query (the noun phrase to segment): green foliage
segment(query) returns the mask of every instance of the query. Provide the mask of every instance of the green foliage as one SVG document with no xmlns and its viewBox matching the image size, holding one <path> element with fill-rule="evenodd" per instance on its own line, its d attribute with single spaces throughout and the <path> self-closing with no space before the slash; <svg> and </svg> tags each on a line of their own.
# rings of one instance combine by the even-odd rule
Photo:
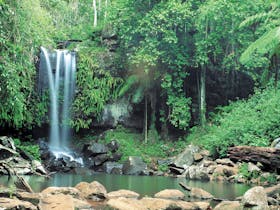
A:
<svg viewBox="0 0 280 210">
<path fill-rule="evenodd" d="M 249 181 L 250 180 L 258 178 L 260 176 L 260 172 L 256 171 L 257 170 L 251 171 L 253 172 L 248 171 L 248 163 L 242 163 L 239 168 L 239 174 L 243 176 L 245 179 Z"/>
<path fill-rule="evenodd" d="M 255 94 L 250 99 L 234 102 L 227 106 L 217 109 L 218 113 L 214 115 L 205 130 L 198 127 L 193 128 L 191 134 L 187 137 L 187 141 L 190 142 L 201 145 L 210 150 L 213 154 L 217 154 L 223 157 L 226 156 L 228 147 L 240 145 L 263 146 L 269 146 L 271 141 L 278 137 L 280 132 L 280 110 L 279 106 L 280 100 L 280 96 L 278 93 L 279 89 L 275 90 L 271 87 L 269 87 L 264 90 L 256 90 Z"/>
<path fill-rule="evenodd" d="M 159 139 L 158 141 L 153 141 L 153 142 L 149 140 L 147 144 L 143 143 L 143 135 L 123 128 L 117 128 L 119 129 L 106 131 L 105 136 L 105 142 L 107 143 L 114 139 L 117 140 L 120 145 L 120 152 L 123 154 L 121 162 L 127 160 L 128 156 L 141 156 L 148 163 L 152 157 L 164 158 L 176 155 L 183 150 L 186 143 L 182 140 L 174 142 L 166 142 Z"/>
<path fill-rule="evenodd" d="M 35 142 L 22 142 L 18 139 L 14 139 L 15 146 L 20 149 L 24 151 L 30 155 L 36 160 L 41 161 L 40 157 L 39 146 L 39 145 L 33 143 Z"/>
<path fill-rule="evenodd" d="M 268 184 L 273 185 L 277 184 L 278 183 L 277 179 L 277 175 L 273 173 L 272 173 L 267 176 L 261 176 L 260 181 L 263 183 L 267 182 Z"/>
<path fill-rule="evenodd" d="M 116 93 L 115 91 L 117 87 L 121 82 L 121 79 L 116 77 L 111 76 L 110 71 L 102 69 L 99 65 L 98 58 L 99 55 L 102 55 L 103 50 L 95 46 L 97 48 L 81 48 L 79 52 L 79 59 L 77 76 L 76 80 L 77 88 L 79 91 L 76 95 L 73 105 L 73 119 L 70 124 L 78 131 L 81 128 L 88 128 L 92 122 L 94 118 L 98 118 L 103 110 L 105 104 L 115 99 L 116 97 Z"/>
</svg>

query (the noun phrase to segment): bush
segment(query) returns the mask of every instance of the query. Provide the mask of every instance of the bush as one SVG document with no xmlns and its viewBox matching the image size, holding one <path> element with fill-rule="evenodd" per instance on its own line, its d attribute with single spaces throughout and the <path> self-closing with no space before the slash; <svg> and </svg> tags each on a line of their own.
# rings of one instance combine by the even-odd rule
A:
<svg viewBox="0 0 280 210">
<path fill-rule="evenodd" d="M 234 102 L 227 106 L 218 108 L 216 114 L 214 114 L 211 120 L 205 129 L 198 127 L 193 128 L 190 135 L 187 137 L 187 141 L 204 146 L 205 148 L 210 150 L 212 154 L 216 154 L 222 157 L 226 156 L 228 147 L 241 145 L 260 146 L 269 146 L 272 141 L 279 136 L 280 130 L 280 99 L 279 88 L 275 90 L 274 88 L 269 87 L 263 90 L 257 90 L 253 96 L 247 100 L 242 100 Z"/>
<path fill-rule="evenodd" d="M 15 146 L 20 149 L 22 150 L 31 156 L 36 160 L 41 161 L 40 157 L 39 146 L 33 142 L 22 142 L 18 139 L 14 139 Z"/>
</svg>

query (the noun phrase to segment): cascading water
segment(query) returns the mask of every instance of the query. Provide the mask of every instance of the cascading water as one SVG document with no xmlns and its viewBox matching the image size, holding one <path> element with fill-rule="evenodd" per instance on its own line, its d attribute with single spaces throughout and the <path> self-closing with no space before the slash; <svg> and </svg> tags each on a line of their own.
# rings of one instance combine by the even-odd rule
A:
<svg viewBox="0 0 280 210">
<path fill-rule="evenodd" d="M 50 149 L 57 158 L 65 156 L 69 158 L 74 161 L 78 162 L 82 164 L 82 158 L 74 158 L 70 149 L 68 143 L 71 139 L 71 130 L 69 124 L 71 117 L 71 113 L 70 109 L 74 97 L 75 89 L 76 58 L 76 54 L 72 52 L 65 50 L 57 50 L 54 52 L 48 52 L 48 50 L 42 47 L 41 48 L 42 55 L 40 59 L 44 59 L 40 67 L 39 78 L 39 91 L 48 88 L 50 97 L 50 124 L 49 145 Z M 45 66 L 45 68 L 41 68 L 41 66 Z M 46 83 L 46 76 L 48 81 Z"/>
</svg>

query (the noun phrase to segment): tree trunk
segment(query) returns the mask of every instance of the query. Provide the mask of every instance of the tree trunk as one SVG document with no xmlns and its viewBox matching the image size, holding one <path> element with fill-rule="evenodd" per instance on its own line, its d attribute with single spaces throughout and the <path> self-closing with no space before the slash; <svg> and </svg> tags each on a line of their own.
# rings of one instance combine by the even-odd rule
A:
<svg viewBox="0 0 280 210">
<path fill-rule="evenodd" d="M 147 95 L 145 95 L 145 103 L 144 118 L 144 142 L 147 143 L 148 141 L 148 109 L 147 111 L 148 106 Z"/>
<path fill-rule="evenodd" d="M 94 29 L 97 25 L 97 9 L 96 0 L 93 0 L 93 4 L 94 16 L 94 24 L 93 22 Z"/>
<path fill-rule="evenodd" d="M 200 89 L 199 93 L 200 99 L 200 117 L 200 123 L 202 127 L 205 127 L 206 123 L 206 83 L 206 65 L 204 65 L 201 67 L 200 78 Z"/>
</svg>

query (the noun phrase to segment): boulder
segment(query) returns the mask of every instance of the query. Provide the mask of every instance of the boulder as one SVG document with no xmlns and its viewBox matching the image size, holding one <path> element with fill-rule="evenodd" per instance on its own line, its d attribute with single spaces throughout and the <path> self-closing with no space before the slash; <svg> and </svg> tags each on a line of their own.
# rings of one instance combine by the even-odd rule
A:
<svg viewBox="0 0 280 210">
<path fill-rule="evenodd" d="M 189 197 L 193 198 L 202 199 L 213 199 L 214 197 L 213 195 L 206 191 L 200 188 L 191 188 L 190 192 L 189 193 Z"/>
<path fill-rule="evenodd" d="M 170 172 L 174 174 L 179 175 L 183 174 L 185 171 L 185 169 L 176 167 L 169 167 Z"/>
<path fill-rule="evenodd" d="M 194 153 L 193 155 L 194 161 L 198 162 L 199 161 L 203 159 L 203 156 L 199 153 Z"/>
<path fill-rule="evenodd" d="M 37 210 L 37 207 L 30 203 L 31 202 L 23 201 L 19 200 L 15 198 L 14 199 L 8 198 L 0 198 L 0 209 L 7 210 L 18 210 L 16 209 L 23 210 Z"/>
<path fill-rule="evenodd" d="M 119 149 L 119 144 L 117 140 L 112 140 L 106 145 L 109 149 L 109 151 L 114 153 L 115 152 Z"/>
<path fill-rule="evenodd" d="M 219 164 L 233 167 L 236 165 L 228 158 L 223 158 L 225 159 L 216 159 L 216 163 Z"/>
<path fill-rule="evenodd" d="M 48 173 L 46 171 L 42 164 L 38 161 L 37 160 L 33 160 L 31 164 L 32 164 L 32 166 L 33 170 L 34 170 L 38 173 L 45 175 Z"/>
<path fill-rule="evenodd" d="M 139 198 L 140 195 L 137 193 L 133 191 L 127 190 L 119 190 L 117 191 L 113 191 L 108 193 L 107 195 L 108 199 L 119 198 L 121 197 L 126 198 L 132 198 L 136 199 Z"/>
<path fill-rule="evenodd" d="M 120 197 L 122 198 L 115 198 L 111 199 L 107 202 L 106 206 L 108 209 L 121 210 L 147 210 L 139 200 L 132 199 L 130 198 L 126 198 Z"/>
<path fill-rule="evenodd" d="M 140 175 L 144 172 L 143 171 L 147 170 L 147 164 L 143 162 L 142 158 L 141 157 L 133 156 L 129 156 L 128 160 L 124 163 L 123 168 L 122 167 L 123 174 L 128 175 Z"/>
<path fill-rule="evenodd" d="M 91 142 L 91 143 L 84 146 L 83 150 L 85 154 L 85 155 L 90 156 L 96 156 L 102 154 L 106 154 L 109 150 L 107 146 L 103 144 L 94 142 Z"/>
<path fill-rule="evenodd" d="M 184 200 L 185 196 L 185 194 L 179 190 L 173 189 L 167 189 L 163 190 L 159 192 L 154 195 L 155 198 L 167 199 L 178 200 Z"/>
<path fill-rule="evenodd" d="M 41 197 L 42 199 L 42 194 L 40 193 L 35 193 L 21 192 L 17 192 L 16 195 L 16 197 L 22 201 L 26 201 L 31 203 L 36 206 L 39 204 Z"/>
<path fill-rule="evenodd" d="M 215 210 L 242 210 L 242 206 L 239 201 L 223 201 L 217 205 L 214 209 Z"/>
<path fill-rule="evenodd" d="M 108 159 L 109 161 L 109 155 L 107 154 L 100 154 L 96 156 L 93 158 L 94 163 L 94 167 L 97 166 L 99 166 L 106 162 Z"/>
<path fill-rule="evenodd" d="M 177 156 L 172 164 L 172 166 L 174 165 L 176 167 L 187 168 L 187 167 L 192 165 L 194 161 L 194 159 L 193 154 L 198 152 L 199 151 L 199 147 L 192 145 L 188 145 L 185 150 Z"/>
<path fill-rule="evenodd" d="M 266 194 L 267 194 L 267 196 L 275 198 L 277 198 L 278 195 L 280 198 L 280 184 L 277 184 L 277 185 L 270 187 L 268 187 L 264 189 Z"/>
<path fill-rule="evenodd" d="M 1 145 L 5 147 L 9 148 L 15 151 L 16 149 L 14 142 L 15 141 L 11 138 L 6 136 L 1 136 L 0 139 L 0 145 Z"/>
<path fill-rule="evenodd" d="M 106 173 L 111 174 L 113 170 L 113 172 L 116 172 L 116 168 L 117 169 L 121 172 L 122 172 L 123 164 L 121 164 L 114 162 L 107 162 L 103 164 L 103 171 Z M 119 174 L 121 174 L 120 172 Z"/>
<path fill-rule="evenodd" d="M 256 165 L 250 162 L 248 164 L 248 171 L 251 172 L 255 172 L 253 171 L 259 172 L 262 170 Z"/>
<path fill-rule="evenodd" d="M 6 147 L 2 145 L 0 145 L 0 160 L 3 160 L 13 156 L 18 155 L 18 153 L 14 150 L 10 148 Z"/>
<path fill-rule="evenodd" d="M 236 167 L 232 167 L 225 165 L 217 165 L 214 170 L 213 173 L 213 175 L 218 176 L 220 175 L 221 176 L 229 177 L 237 174 L 238 172 L 238 168 Z"/>
<path fill-rule="evenodd" d="M 45 196 L 46 195 L 61 195 L 59 194 L 65 195 L 69 195 L 74 198 L 80 198 L 80 191 L 77 189 L 73 187 L 49 187 L 47 188 L 40 193 Z"/>
<path fill-rule="evenodd" d="M 197 180 L 208 180 L 210 179 L 208 175 L 207 168 L 194 165 L 190 166 L 186 171 L 186 177 L 190 179 Z"/>
<path fill-rule="evenodd" d="M 71 195 L 58 194 L 56 195 L 47 195 L 42 198 L 38 206 L 40 210 L 75 210 L 75 207 L 73 197 L 69 196 Z"/>
<path fill-rule="evenodd" d="M 271 144 L 271 147 L 274 148 L 280 149 L 280 138 L 275 139 Z"/>
<path fill-rule="evenodd" d="M 94 181 L 90 183 L 85 182 L 81 182 L 74 187 L 79 190 L 81 193 L 81 195 L 83 198 L 95 201 L 101 201 L 105 200 L 107 196 L 107 192 L 104 186 L 98 182 L 96 181 Z"/>
<path fill-rule="evenodd" d="M 244 208 L 251 208 L 254 210 L 267 210 L 268 208 L 268 203 L 267 196 L 263 187 L 259 186 L 249 189 L 246 193 L 245 193 L 242 199 L 242 204 Z"/>
</svg>

